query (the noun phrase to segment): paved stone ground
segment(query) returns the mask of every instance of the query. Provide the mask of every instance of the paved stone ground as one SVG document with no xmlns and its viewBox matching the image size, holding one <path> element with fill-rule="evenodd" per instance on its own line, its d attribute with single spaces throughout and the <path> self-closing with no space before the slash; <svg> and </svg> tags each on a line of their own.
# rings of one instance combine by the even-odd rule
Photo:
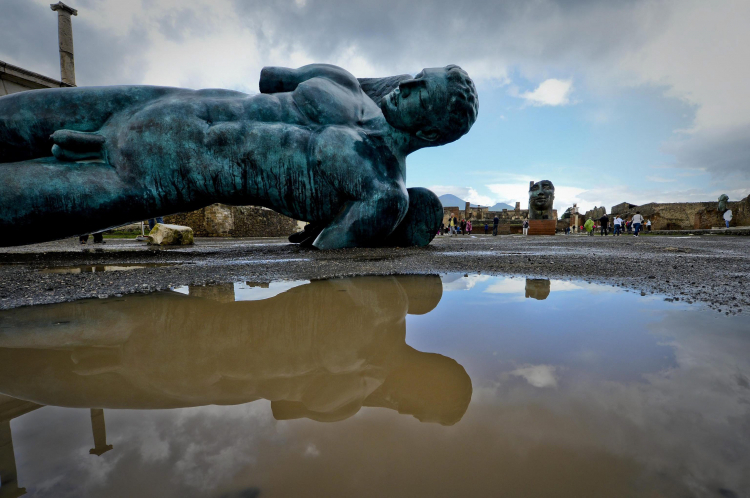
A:
<svg viewBox="0 0 750 498">
<path fill-rule="evenodd" d="M 0 249 L 0 309 L 29 305 L 161 290 L 180 285 L 197 285 L 238 281 L 266 282 L 277 279 L 316 279 L 368 274 L 475 272 L 592 281 L 619 286 L 641 292 L 662 294 L 668 299 L 705 303 L 710 308 L 731 314 L 750 311 L 750 237 L 712 235 L 694 236 L 589 237 L 584 235 L 534 237 L 506 236 L 439 236 L 428 248 L 395 248 L 322 251 L 300 248 L 281 239 L 196 239 L 196 245 L 189 248 L 155 249 L 129 239 L 105 239 L 107 244 L 80 246 L 76 239 L 35 245 Z M 52 267 L 118 263 L 168 263 L 173 265 L 123 271 L 71 274 L 51 274 L 40 271 Z"/>
</svg>

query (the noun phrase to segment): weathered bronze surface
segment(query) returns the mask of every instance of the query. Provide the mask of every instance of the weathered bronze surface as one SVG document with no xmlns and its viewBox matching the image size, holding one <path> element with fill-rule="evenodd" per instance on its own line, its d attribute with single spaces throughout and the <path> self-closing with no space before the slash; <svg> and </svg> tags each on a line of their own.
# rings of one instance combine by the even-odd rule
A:
<svg viewBox="0 0 750 498">
<path fill-rule="evenodd" d="M 477 116 L 478 102 L 474 83 L 459 66 L 425 69 L 413 78 L 407 75 L 361 81 L 337 66 L 315 64 L 296 69 L 268 67 L 261 72 L 259 95 L 217 89 L 195 90 L 146 86 L 121 86 L 38 90 L 0 97 L 0 228 L 14 236 L 2 238 L 0 245 L 28 244 L 96 231 L 155 216 L 197 209 L 213 203 L 264 206 L 311 225 L 305 235 L 295 240 L 321 249 L 385 245 L 426 245 L 437 231 L 440 222 L 433 222 L 435 204 L 428 194 L 417 191 L 413 214 L 406 186 L 406 155 L 424 147 L 442 145 L 456 140 L 469 131 Z"/>
<path fill-rule="evenodd" d="M 721 214 L 722 213 L 727 210 L 727 203 L 729 199 L 729 198 L 726 194 L 722 194 L 718 199 L 718 210 Z"/>
<path fill-rule="evenodd" d="M 529 193 L 529 220 L 554 219 L 553 212 L 553 205 L 555 189 L 551 181 L 547 180 L 543 180 L 535 183 L 531 182 Z"/>
</svg>

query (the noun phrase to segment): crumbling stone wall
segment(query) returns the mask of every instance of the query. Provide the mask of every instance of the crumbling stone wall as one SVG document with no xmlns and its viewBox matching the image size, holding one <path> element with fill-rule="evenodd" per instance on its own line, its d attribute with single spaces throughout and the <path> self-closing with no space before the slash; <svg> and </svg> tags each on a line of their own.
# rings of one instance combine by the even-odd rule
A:
<svg viewBox="0 0 750 498">
<path fill-rule="evenodd" d="M 252 206 L 231 206 L 220 204 L 215 204 L 192 212 L 180 213 L 163 217 L 166 223 L 188 226 L 192 228 L 196 237 L 275 237 L 288 236 L 298 231 L 298 223 L 293 219 L 268 209 Z"/>
<path fill-rule="evenodd" d="M 618 214 L 628 220 L 639 210 L 644 219 L 652 221 L 652 230 L 676 230 L 709 229 L 713 227 L 724 227 L 723 214 L 718 211 L 718 201 L 710 201 L 708 202 L 678 203 L 651 203 L 638 206 L 626 203 L 622 203 L 612 207 L 612 214 Z M 733 218 L 730 226 L 750 226 L 750 195 L 740 201 L 728 202 L 727 207 L 732 210 Z"/>
</svg>

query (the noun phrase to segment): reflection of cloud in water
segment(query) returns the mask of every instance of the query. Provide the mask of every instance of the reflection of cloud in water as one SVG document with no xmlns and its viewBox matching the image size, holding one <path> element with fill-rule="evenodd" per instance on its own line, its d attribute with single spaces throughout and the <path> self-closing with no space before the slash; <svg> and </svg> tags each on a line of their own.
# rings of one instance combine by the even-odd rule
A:
<svg viewBox="0 0 750 498">
<path fill-rule="evenodd" d="M 549 279 L 550 285 L 550 293 L 576 291 L 584 291 L 588 293 L 612 293 L 623 292 L 615 287 L 597 284 L 582 282 L 576 282 L 553 279 Z M 497 294 L 525 294 L 527 280 L 547 280 L 545 279 L 531 279 L 504 277 L 496 277 L 491 284 L 486 287 L 482 292 Z"/>
<path fill-rule="evenodd" d="M 557 380 L 555 376 L 555 367 L 550 365 L 533 365 L 519 368 L 511 372 L 511 375 L 522 377 L 531 385 L 538 388 L 553 387 L 557 387 Z"/>
<path fill-rule="evenodd" d="M 555 371 L 559 366 L 545 365 L 523 366 L 493 380 L 487 379 L 480 388 L 475 386 L 472 408 L 478 411 L 482 405 L 494 405 L 506 412 L 502 407 L 536 407 L 546 416 L 509 422 L 504 428 L 522 439 L 541 440 L 578 448 L 586 440 L 608 454 L 634 459 L 665 496 L 683 495 L 685 489 L 693 489 L 685 496 L 744 496 L 750 489 L 750 476 L 745 469 L 750 450 L 750 390 L 742 382 L 743 375 L 750 373 L 750 349 L 747 336 L 748 326 L 739 320 L 730 320 L 699 311 L 672 310 L 664 312 L 663 319 L 647 324 L 648 328 L 673 348 L 676 364 L 660 371 L 643 374 L 642 381 L 603 379 L 580 370 L 586 366 L 567 363 L 565 367 L 568 381 L 554 390 L 535 389 L 557 385 Z M 529 385 L 506 382 L 510 376 L 522 376 Z M 731 490 L 734 494 L 720 494 L 719 489 Z"/>
<path fill-rule="evenodd" d="M 492 277 L 488 275 L 482 275 L 474 274 L 470 275 L 450 274 L 441 277 L 443 285 L 443 291 L 470 290 L 479 283 L 490 280 Z"/>
<path fill-rule="evenodd" d="M 295 281 L 281 281 L 271 282 L 264 285 L 260 285 L 249 282 L 238 282 L 234 284 L 235 301 L 248 301 L 268 299 L 300 285 L 308 284 L 309 280 L 299 280 Z"/>
<path fill-rule="evenodd" d="M 521 278 L 510 278 L 504 277 L 488 286 L 483 292 L 497 294 L 518 294 L 523 295 L 525 291 L 525 279 Z"/>
</svg>

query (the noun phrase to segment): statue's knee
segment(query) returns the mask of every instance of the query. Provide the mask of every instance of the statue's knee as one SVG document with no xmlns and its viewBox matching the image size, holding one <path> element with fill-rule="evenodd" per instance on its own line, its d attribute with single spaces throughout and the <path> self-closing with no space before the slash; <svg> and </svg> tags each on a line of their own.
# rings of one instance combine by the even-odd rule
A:
<svg viewBox="0 0 750 498">
<path fill-rule="evenodd" d="M 443 210 L 442 205 L 437 195 L 425 188 L 409 188 L 408 193 L 408 211 L 396 229 L 387 237 L 385 245 L 405 247 L 412 246 L 427 246 L 436 235 L 443 217 Z"/>
</svg>

